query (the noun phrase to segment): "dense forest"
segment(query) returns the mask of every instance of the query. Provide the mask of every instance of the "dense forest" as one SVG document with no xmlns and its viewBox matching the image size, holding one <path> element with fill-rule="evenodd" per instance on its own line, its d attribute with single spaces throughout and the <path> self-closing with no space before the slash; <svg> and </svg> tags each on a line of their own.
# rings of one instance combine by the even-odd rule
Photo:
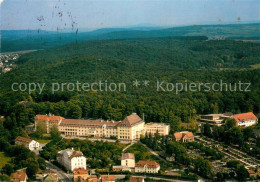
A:
<svg viewBox="0 0 260 182">
<path fill-rule="evenodd" d="M 140 115 L 145 114 L 145 121 L 170 123 L 173 130 L 181 130 L 181 123 L 193 123 L 197 118 L 198 114 L 229 112 L 237 113 L 252 111 L 258 115 L 260 108 L 260 74 L 259 70 L 260 56 L 260 44 L 256 43 L 229 40 L 217 41 L 209 41 L 202 37 L 176 37 L 174 38 L 162 38 L 114 40 L 85 42 L 24 54 L 19 58 L 18 67 L 7 73 L 0 75 L 0 114 L 7 117 L 6 127 L 14 128 L 13 122 L 17 126 L 23 126 L 33 121 L 35 114 L 42 114 L 51 113 L 69 118 L 98 118 L 120 120 L 134 111 Z M 219 92 L 211 91 L 183 91 L 179 93 L 156 91 L 156 80 L 163 80 L 167 83 L 208 83 L 212 83 L 221 81 L 234 84 L 240 82 L 251 83 L 250 92 L 238 91 L 234 92 L 228 91 Z M 50 89 L 53 82 L 63 83 L 76 82 L 94 82 L 99 80 L 117 83 L 127 83 L 126 91 L 103 92 L 99 91 L 75 92 L 63 91 L 52 93 Z M 12 82 L 23 83 L 46 83 L 44 91 L 40 94 L 38 89 L 32 93 L 11 91 Z M 144 86 L 136 87 L 131 83 L 136 80 L 150 80 L 149 88 Z M 10 135 L 11 139 L 18 133 L 14 131 L 14 135 Z"/>
</svg>

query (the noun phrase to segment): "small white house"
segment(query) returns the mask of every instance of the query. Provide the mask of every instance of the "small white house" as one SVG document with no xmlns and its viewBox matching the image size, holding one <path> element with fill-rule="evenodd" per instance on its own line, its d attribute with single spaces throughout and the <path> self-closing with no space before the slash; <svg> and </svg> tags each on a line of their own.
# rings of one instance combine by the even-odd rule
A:
<svg viewBox="0 0 260 182">
<path fill-rule="evenodd" d="M 32 151 L 33 150 L 37 150 L 40 146 L 40 144 L 36 141 L 29 138 L 25 138 L 25 137 L 18 136 L 15 140 L 15 145 L 23 145 L 27 148 Z"/>
<path fill-rule="evenodd" d="M 57 157 L 57 161 L 67 168 L 68 170 L 73 171 L 73 170 L 78 168 L 82 168 L 86 169 L 86 158 L 81 151 L 76 151 L 72 148 L 73 149 L 69 149 L 63 150 L 58 152 Z"/>
<path fill-rule="evenodd" d="M 157 162 L 153 161 L 140 161 L 136 164 L 135 168 L 135 172 L 138 173 L 158 173 L 160 169 L 160 165 Z"/>
<path fill-rule="evenodd" d="M 113 166 L 113 171 L 134 171 L 135 165 L 135 157 L 133 153 L 123 153 L 121 159 L 121 165 L 119 166 Z"/>
<path fill-rule="evenodd" d="M 121 159 L 121 166 L 124 166 L 132 168 L 133 167 L 134 169 L 135 165 L 135 157 L 133 153 L 123 153 Z"/>
</svg>

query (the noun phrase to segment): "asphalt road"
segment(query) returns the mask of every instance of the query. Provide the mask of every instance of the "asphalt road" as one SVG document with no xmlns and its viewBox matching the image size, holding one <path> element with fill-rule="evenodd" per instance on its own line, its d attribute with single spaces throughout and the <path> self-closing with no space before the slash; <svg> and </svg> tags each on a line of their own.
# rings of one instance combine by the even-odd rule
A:
<svg viewBox="0 0 260 182">
<path fill-rule="evenodd" d="M 73 180 L 73 176 L 72 174 L 68 174 L 63 171 L 59 168 L 50 162 L 48 161 L 46 161 L 46 167 L 50 169 L 54 169 L 57 170 L 57 173 L 59 180 L 68 182 L 72 182 Z"/>
</svg>

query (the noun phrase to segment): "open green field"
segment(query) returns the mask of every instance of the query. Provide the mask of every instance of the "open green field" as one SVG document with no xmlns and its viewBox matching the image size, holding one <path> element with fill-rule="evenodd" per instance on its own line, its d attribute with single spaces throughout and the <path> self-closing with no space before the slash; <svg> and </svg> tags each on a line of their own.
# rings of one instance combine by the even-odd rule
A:
<svg viewBox="0 0 260 182">
<path fill-rule="evenodd" d="M 255 65 L 250 65 L 252 69 L 259 69 L 260 68 L 260 64 L 253 64 Z"/>
<path fill-rule="evenodd" d="M 40 139 L 36 141 L 40 143 L 43 144 L 48 143 L 52 140 L 43 139 Z"/>
<path fill-rule="evenodd" d="M 4 152 L 0 152 L 0 162 L 1 160 L 0 164 L 0 168 L 1 168 L 11 160 L 11 158 L 7 156 Z"/>
</svg>

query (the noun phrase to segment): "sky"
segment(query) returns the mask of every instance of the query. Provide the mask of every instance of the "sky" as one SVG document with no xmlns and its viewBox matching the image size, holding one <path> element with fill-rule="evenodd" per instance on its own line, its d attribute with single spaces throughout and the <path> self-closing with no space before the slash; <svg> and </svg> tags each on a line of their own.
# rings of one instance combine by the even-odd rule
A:
<svg viewBox="0 0 260 182">
<path fill-rule="evenodd" d="M 163 26 L 165 27 L 200 24 L 217 24 L 240 23 L 260 22 L 260 0 L 0 0 L 0 30 L 26 30 L 30 29 L 55 30 L 62 30 L 76 28 L 96 29 L 100 28 L 117 27 L 146 26 Z"/>
</svg>

